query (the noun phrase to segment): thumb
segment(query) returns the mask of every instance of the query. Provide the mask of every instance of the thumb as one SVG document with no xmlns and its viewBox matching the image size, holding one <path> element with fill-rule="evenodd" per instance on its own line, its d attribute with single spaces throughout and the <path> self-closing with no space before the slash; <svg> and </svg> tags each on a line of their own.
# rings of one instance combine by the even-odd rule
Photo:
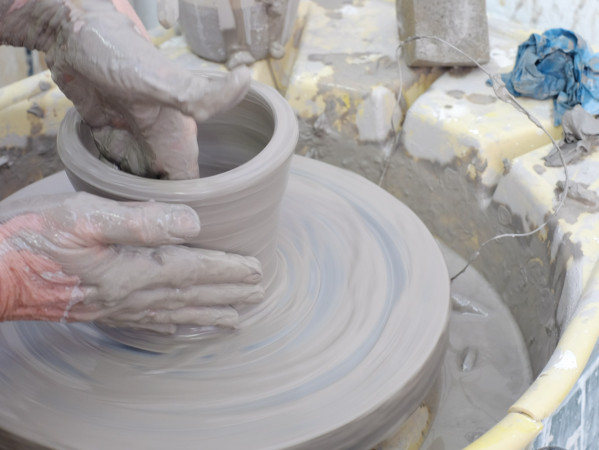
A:
<svg viewBox="0 0 599 450">
<path fill-rule="evenodd" d="M 170 61 L 165 61 L 160 65 L 159 59 L 141 61 L 140 65 L 143 70 L 136 71 L 139 79 L 139 87 L 143 86 L 145 92 L 151 93 L 156 101 L 179 110 L 197 121 L 203 121 L 215 114 L 229 109 L 236 105 L 245 95 L 249 89 L 251 78 L 251 70 L 245 66 L 238 66 L 226 75 L 213 77 L 201 74 L 183 70 Z"/>
<path fill-rule="evenodd" d="M 195 76 L 190 87 L 191 91 L 181 104 L 180 108 L 183 113 L 192 116 L 198 121 L 203 121 L 215 114 L 230 109 L 242 100 L 245 96 L 249 88 L 251 79 L 251 70 L 246 66 L 242 65 L 234 68 L 227 76 L 223 77 L 208 79 Z"/>
</svg>

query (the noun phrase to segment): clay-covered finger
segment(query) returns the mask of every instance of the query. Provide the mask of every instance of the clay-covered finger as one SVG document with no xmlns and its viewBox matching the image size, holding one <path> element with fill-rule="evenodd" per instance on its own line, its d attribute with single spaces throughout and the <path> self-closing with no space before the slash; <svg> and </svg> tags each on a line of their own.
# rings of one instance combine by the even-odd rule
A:
<svg viewBox="0 0 599 450">
<path fill-rule="evenodd" d="M 195 120 L 176 109 L 169 106 L 161 106 L 150 108 L 146 105 L 131 105 L 129 109 L 129 115 L 134 123 L 130 124 L 133 129 L 138 129 L 136 139 L 142 138 L 145 144 L 138 147 L 143 147 L 137 155 L 133 155 L 133 161 L 137 161 L 137 169 L 127 162 L 124 166 L 121 161 L 120 168 L 142 176 L 166 179 L 195 179 L 199 177 L 197 127 Z M 125 148 L 136 148 L 125 143 Z M 111 143 L 109 148 L 113 149 L 115 145 Z M 144 164 L 139 164 L 140 160 Z"/>
<path fill-rule="evenodd" d="M 102 263 L 87 264 L 83 272 L 79 274 L 84 283 L 98 286 L 98 296 L 107 301 L 118 302 L 135 292 L 163 288 L 181 289 L 203 285 L 236 284 L 258 285 L 262 279 L 261 265 L 255 258 L 215 251 L 210 251 L 182 246 L 163 246 L 155 249 L 150 248 L 120 247 L 112 248 Z M 78 260 L 74 269 L 79 265 Z M 83 260 L 82 265 L 86 264 Z"/>
<path fill-rule="evenodd" d="M 68 231 L 85 242 L 104 244 L 137 245 L 152 246 L 181 243 L 197 236 L 200 230 L 200 221 L 194 210 L 185 205 L 175 205 L 151 202 L 118 202 L 83 193 L 78 193 L 64 200 L 62 204 L 52 212 L 52 218 L 59 225 L 70 227 Z"/>
<path fill-rule="evenodd" d="M 155 282 L 177 288 L 201 284 L 217 284 L 234 283 L 257 284 L 262 281 L 262 269 L 259 260 L 255 258 L 226 252 L 181 246 L 163 246 L 149 251 L 152 260 L 144 260 L 149 263 L 146 269 L 152 272 Z"/>
<path fill-rule="evenodd" d="M 163 288 L 134 292 L 119 302 L 112 302 L 107 306 L 112 309 L 111 315 L 118 314 L 118 311 L 132 312 L 150 310 L 177 310 L 189 307 L 208 306 L 224 306 L 242 304 L 253 304 L 261 302 L 264 298 L 264 290 L 260 285 L 238 284 L 225 284 L 223 285 L 208 285 L 194 286 L 182 289 L 168 288 Z"/>
<path fill-rule="evenodd" d="M 222 327 L 233 328 L 237 326 L 239 321 L 239 316 L 237 312 L 233 307 L 225 306 L 221 307 L 191 307 L 174 310 L 148 310 L 136 312 L 123 312 L 105 317 L 113 324 L 121 323 L 154 324 L 193 325 L 202 326 L 218 326 Z"/>
<path fill-rule="evenodd" d="M 159 324 L 147 323 L 125 322 L 116 322 L 109 319 L 98 320 L 97 322 L 103 325 L 106 325 L 110 327 L 123 328 L 129 328 L 137 330 L 149 331 L 160 334 L 167 335 L 172 335 L 176 333 L 179 325 L 171 324 Z"/>
</svg>

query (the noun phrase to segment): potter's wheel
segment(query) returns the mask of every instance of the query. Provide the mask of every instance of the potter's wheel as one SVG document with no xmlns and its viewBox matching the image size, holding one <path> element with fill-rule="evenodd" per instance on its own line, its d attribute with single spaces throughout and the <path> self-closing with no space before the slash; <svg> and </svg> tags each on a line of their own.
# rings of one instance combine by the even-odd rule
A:
<svg viewBox="0 0 599 450">
<path fill-rule="evenodd" d="M 277 280 L 261 310 L 245 316 L 242 330 L 165 354 L 137 350 L 114 341 L 90 324 L 69 325 L 26 322 L 0 324 L 0 427 L 45 445 L 63 448 L 188 448 L 257 449 L 308 446 L 316 448 L 365 448 L 378 442 L 420 404 L 433 382 L 444 353 L 449 306 L 449 286 L 443 259 L 432 237 L 413 213 L 389 194 L 360 177 L 325 164 L 295 156 L 281 214 Z M 26 188 L 16 195 L 72 191 L 63 171 Z"/>
</svg>

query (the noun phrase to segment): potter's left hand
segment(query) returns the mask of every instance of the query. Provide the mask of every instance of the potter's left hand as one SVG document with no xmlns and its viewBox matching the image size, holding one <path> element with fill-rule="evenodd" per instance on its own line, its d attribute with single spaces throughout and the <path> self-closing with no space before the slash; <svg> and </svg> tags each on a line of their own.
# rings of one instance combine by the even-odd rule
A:
<svg viewBox="0 0 599 450">
<path fill-rule="evenodd" d="M 100 321 L 113 325 L 147 328 L 172 333 L 178 324 L 236 327 L 239 315 L 233 306 L 261 301 L 263 297 L 260 263 L 254 258 L 194 248 L 179 245 L 197 236 L 200 230 L 200 223 L 195 212 L 187 206 L 156 203 L 121 203 L 83 193 L 36 197 L 2 204 L 0 216 L 0 320 Z"/>
<path fill-rule="evenodd" d="M 202 121 L 216 113 L 231 107 L 243 98 L 249 86 L 250 74 L 246 67 L 238 68 L 225 77 L 212 80 L 192 73 L 178 66 L 152 45 L 146 31 L 126 0 L 0 0 L 0 42 L 43 50 L 55 82 L 73 103 L 85 121 L 91 125 L 95 138 L 106 157 L 128 171 L 143 176 L 176 179 L 194 178 L 198 176 L 196 129 L 195 120 Z"/>
</svg>

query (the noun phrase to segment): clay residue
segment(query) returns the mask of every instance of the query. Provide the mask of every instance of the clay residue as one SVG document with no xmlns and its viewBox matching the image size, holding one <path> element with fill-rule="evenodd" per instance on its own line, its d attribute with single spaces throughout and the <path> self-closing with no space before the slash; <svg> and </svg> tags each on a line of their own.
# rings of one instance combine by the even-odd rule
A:
<svg viewBox="0 0 599 450">
<path fill-rule="evenodd" d="M 27 110 L 27 114 L 31 114 L 38 118 L 44 118 L 45 114 L 45 112 L 43 108 L 36 104 L 34 104 Z"/>
<path fill-rule="evenodd" d="M 460 99 L 464 97 L 465 96 L 465 92 L 464 91 L 455 89 L 456 90 L 451 90 L 447 91 L 447 95 L 456 99 Z"/>
<path fill-rule="evenodd" d="M 379 181 L 384 165 L 385 155 L 380 145 L 375 143 L 360 143 L 356 141 L 348 141 L 343 135 L 332 128 L 326 112 L 315 120 L 299 118 L 300 138 L 297 153 L 301 155 L 347 169 L 359 174 L 374 182 Z"/>
<path fill-rule="evenodd" d="M 45 91 L 49 90 L 52 86 L 53 85 L 48 82 L 43 80 L 39 82 L 38 86 L 39 88 L 42 92 Z"/>
<path fill-rule="evenodd" d="M 506 158 L 505 158 L 503 159 L 502 160 L 503 170 L 503 174 L 504 176 L 510 173 L 510 172 L 512 168 L 512 162 L 510 159 Z"/>
<path fill-rule="evenodd" d="M 599 146 L 599 120 L 589 113 L 584 110 L 579 104 L 571 110 L 567 110 L 562 119 L 563 133 L 563 138 L 559 144 L 560 150 L 554 147 L 548 155 L 544 158 L 546 167 L 560 167 L 564 164 L 574 164 L 587 156 Z"/>
<path fill-rule="evenodd" d="M 513 217 L 512 213 L 510 209 L 507 205 L 500 204 L 497 208 L 497 216 L 498 220 L 501 224 L 505 226 L 509 226 L 512 225 L 513 221 Z"/>
<path fill-rule="evenodd" d="M 525 218 L 514 215 L 510 218 L 499 210 L 500 205 L 492 201 L 494 187 L 481 184 L 479 177 L 471 178 L 467 168 L 474 155 L 469 153 L 462 158 L 456 158 L 449 164 L 443 165 L 430 161 L 414 160 L 402 146 L 393 155 L 383 187 L 400 199 L 416 212 L 434 234 L 464 256 L 468 257 L 477 250 L 480 243 L 498 234 L 522 231 Z M 555 348 L 559 335 L 559 328 L 556 314 L 566 271 L 567 261 L 575 255 L 575 246 L 565 237 L 557 252 L 559 258 L 553 259 L 550 240 L 541 240 L 539 235 L 518 239 L 503 239 L 486 247 L 474 265 L 501 295 L 504 303 L 509 307 L 521 330 L 529 353 L 534 374 L 539 374 Z M 540 266 L 535 265 L 534 276 L 530 276 L 528 262 L 534 258 L 540 260 Z M 556 230 L 550 224 L 548 232 L 551 237 Z M 481 212 L 481 204 L 490 205 Z M 538 303 L 539 298 L 545 299 L 542 304 Z"/>
<path fill-rule="evenodd" d="M 455 78 L 464 78 L 474 70 L 478 70 L 478 69 L 470 67 L 453 67 L 446 72 L 451 76 Z"/>
<path fill-rule="evenodd" d="M 363 101 L 363 95 L 348 95 L 345 91 L 339 92 L 339 86 L 359 86 L 366 92 L 370 91 L 372 86 L 379 86 L 381 79 L 394 80 L 382 86 L 396 93 L 399 88 L 396 60 L 384 55 L 373 59 L 371 53 L 352 53 L 312 54 L 308 59 L 336 68 L 333 74 L 319 78 L 318 91 L 314 96 L 325 101 L 325 111 L 318 116 L 306 117 L 300 116 L 300 143 L 297 153 L 354 171 L 377 183 L 383 172 L 384 162 L 390 149 L 392 137 L 384 142 L 361 142 L 356 139 L 347 139 L 347 136 L 360 136 L 356 123 L 356 116 L 359 102 Z M 417 72 L 407 70 L 403 85 L 409 85 L 414 82 Z M 438 72 L 438 69 L 426 69 L 426 73 Z"/>
<path fill-rule="evenodd" d="M 488 105 L 493 103 L 497 101 L 497 98 L 494 96 L 483 94 L 476 93 L 472 93 L 468 95 L 467 94 L 466 99 L 470 102 L 475 104 L 484 105 Z"/>
<path fill-rule="evenodd" d="M 334 72 L 331 76 L 323 77 L 319 80 L 319 87 L 321 90 L 329 85 L 332 86 L 365 86 L 369 91 L 372 86 L 376 86 L 381 84 L 381 79 L 390 80 L 395 80 L 397 77 L 397 64 L 394 59 L 386 55 L 382 55 L 372 59 L 372 53 L 364 52 L 357 52 L 355 53 L 344 53 L 312 54 L 308 56 L 309 61 L 316 61 L 335 68 Z M 399 87 L 399 80 L 395 85 Z M 396 86 L 388 86 L 392 88 Z"/>
<path fill-rule="evenodd" d="M 328 17 L 333 20 L 338 20 L 343 18 L 343 13 L 342 15 L 341 11 L 332 11 L 328 10 L 326 13 L 327 17 Z"/>
<path fill-rule="evenodd" d="M 567 196 L 571 199 L 576 201 L 590 208 L 596 208 L 599 204 L 599 197 L 596 192 L 589 190 L 587 185 L 577 182 L 570 180 L 568 187 L 568 191 Z M 565 183 L 560 180 L 557 184 L 557 188 L 560 193 L 564 191 L 565 187 Z"/>
<path fill-rule="evenodd" d="M 420 448 L 424 450 L 453 449 L 463 448 L 470 444 L 474 437 L 482 434 L 500 420 L 511 405 L 526 389 L 533 380 L 527 351 L 518 326 L 500 296 L 476 270 L 471 270 L 453 283 L 451 289 L 452 311 L 450 319 L 450 345 L 445 358 L 441 384 L 442 388 L 439 406 L 428 436 Z M 441 246 L 450 271 L 462 266 L 465 261 L 443 245 Z"/>
</svg>

